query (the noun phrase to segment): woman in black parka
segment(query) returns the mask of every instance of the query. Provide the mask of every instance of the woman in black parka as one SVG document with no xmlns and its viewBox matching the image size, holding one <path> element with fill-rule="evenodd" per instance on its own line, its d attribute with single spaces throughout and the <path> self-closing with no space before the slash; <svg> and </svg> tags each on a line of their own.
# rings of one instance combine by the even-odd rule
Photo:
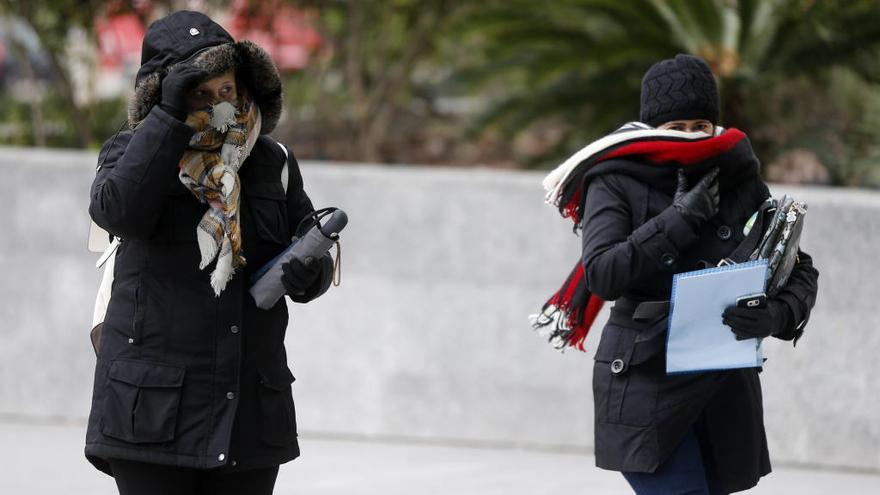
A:
<svg viewBox="0 0 880 495">
<path fill-rule="evenodd" d="M 673 274 L 715 266 L 745 240 L 745 223 L 770 195 L 758 173 L 759 164 L 745 135 L 734 129 L 718 129 L 719 105 L 716 83 L 706 63 L 699 58 L 683 55 L 656 64 L 643 76 L 640 123 L 631 123 L 587 148 L 548 177 L 549 198 L 582 227 L 582 261 L 561 291 L 550 301 L 536 327 L 557 323 L 561 311 L 570 319 L 556 329 L 559 344 L 580 345 L 603 300 L 615 302 L 596 351 L 593 377 L 596 465 L 621 472 L 638 494 L 680 494 L 728 493 L 753 487 L 770 469 L 763 419 L 759 369 L 751 368 L 667 376 L 665 369 L 666 330 Z M 729 308 L 720 316 L 739 338 L 772 337 L 795 341 L 800 338 L 816 298 L 818 274 L 808 254 L 801 252 L 785 289 L 760 309 Z"/>
<path fill-rule="evenodd" d="M 203 14 L 181 10 L 155 22 L 148 28 L 129 112 L 130 130 L 117 134 L 103 146 L 91 192 L 90 215 L 97 224 L 123 240 L 117 252 L 113 285 L 100 343 L 85 450 L 86 456 L 97 468 L 115 477 L 121 493 L 272 493 L 279 465 L 299 456 L 290 372 L 283 342 L 289 317 L 284 299 L 268 310 L 258 309 L 248 291 L 249 276 L 288 246 L 299 223 L 313 212 L 296 160 L 268 135 L 278 122 L 282 105 L 281 80 L 267 52 L 247 41 L 235 42 L 226 31 Z M 305 303 L 323 294 L 331 284 L 332 260 L 326 256 L 307 264 L 294 261 L 284 267 L 284 286 L 293 301 Z"/>
</svg>

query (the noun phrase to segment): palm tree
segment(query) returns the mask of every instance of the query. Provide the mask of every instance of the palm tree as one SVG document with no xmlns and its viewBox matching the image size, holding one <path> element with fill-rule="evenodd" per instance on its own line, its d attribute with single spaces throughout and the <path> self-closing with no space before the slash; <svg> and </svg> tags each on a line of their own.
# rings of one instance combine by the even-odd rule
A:
<svg viewBox="0 0 880 495">
<path fill-rule="evenodd" d="M 766 116 L 768 89 L 792 81 L 804 81 L 811 90 L 826 91 L 834 71 L 847 71 L 866 84 L 880 83 L 880 1 L 859 0 L 842 3 L 829 0 L 561 0 L 546 3 L 527 0 L 485 0 L 472 8 L 458 27 L 479 52 L 457 74 L 458 82 L 483 91 L 492 88 L 492 103 L 476 124 L 476 128 L 497 127 L 512 136 L 540 122 L 553 121 L 564 130 L 556 146 L 539 164 L 550 165 L 547 156 L 556 158 L 605 133 L 625 121 L 637 118 L 640 77 L 653 62 L 687 52 L 705 58 L 718 78 L 722 94 L 722 124 L 753 130 L 768 119 L 776 123 L 786 115 Z M 772 137 L 756 143 L 759 148 L 774 149 Z"/>
</svg>

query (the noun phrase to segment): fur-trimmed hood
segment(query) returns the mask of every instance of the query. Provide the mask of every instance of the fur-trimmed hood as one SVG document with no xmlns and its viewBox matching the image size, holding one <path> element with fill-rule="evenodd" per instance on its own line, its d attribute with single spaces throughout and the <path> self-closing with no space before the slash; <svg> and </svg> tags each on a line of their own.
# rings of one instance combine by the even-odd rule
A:
<svg viewBox="0 0 880 495">
<path fill-rule="evenodd" d="M 261 134 L 268 134 L 275 128 L 280 117 L 282 106 L 282 89 L 281 80 L 277 69 L 267 52 L 252 42 L 245 40 L 235 42 L 230 34 L 204 14 L 190 11 L 178 11 L 152 23 L 148 29 L 143 42 L 141 66 L 136 76 L 135 91 L 128 104 L 128 122 L 134 129 L 161 100 L 161 83 L 165 75 L 176 66 L 183 63 L 189 63 L 205 69 L 212 77 L 234 67 L 237 77 L 250 91 L 260 110 L 262 117 Z"/>
</svg>

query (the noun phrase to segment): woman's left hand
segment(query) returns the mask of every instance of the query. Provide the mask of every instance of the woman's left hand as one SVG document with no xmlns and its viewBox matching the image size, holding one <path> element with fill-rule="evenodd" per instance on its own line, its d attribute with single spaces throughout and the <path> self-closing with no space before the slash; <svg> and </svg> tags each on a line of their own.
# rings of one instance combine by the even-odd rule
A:
<svg viewBox="0 0 880 495">
<path fill-rule="evenodd" d="M 737 340 L 744 340 L 752 338 L 763 338 L 786 331 L 791 326 L 792 320 L 791 312 L 785 301 L 777 298 L 769 298 L 765 307 L 753 308 L 744 308 L 733 306 L 726 308 L 723 314 L 723 323 L 731 328 Z"/>
</svg>

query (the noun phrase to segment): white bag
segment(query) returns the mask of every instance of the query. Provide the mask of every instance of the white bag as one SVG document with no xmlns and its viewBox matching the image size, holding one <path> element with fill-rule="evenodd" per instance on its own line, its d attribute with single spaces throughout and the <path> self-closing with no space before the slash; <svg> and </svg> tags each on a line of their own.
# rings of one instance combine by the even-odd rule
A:
<svg viewBox="0 0 880 495">
<path fill-rule="evenodd" d="M 92 222 L 90 230 L 90 251 L 97 245 L 91 242 L 93 232 L 98 236 L 102 233 L 107 246 L 96 263 L 96 268 L 104 268 L 101 282 L 98 291 L 93 312 L 93 317 L 92 328 L 90 332 L 90 336 L 96 355 L 98 354 L 100 343 L 101 332 L 111 294 L 115 263 L 115 254 L 121 242 L 120 238 L 114 237 L 111 243 L 106 241 L 110 237 L 108 233 Z"/>
</svg>

